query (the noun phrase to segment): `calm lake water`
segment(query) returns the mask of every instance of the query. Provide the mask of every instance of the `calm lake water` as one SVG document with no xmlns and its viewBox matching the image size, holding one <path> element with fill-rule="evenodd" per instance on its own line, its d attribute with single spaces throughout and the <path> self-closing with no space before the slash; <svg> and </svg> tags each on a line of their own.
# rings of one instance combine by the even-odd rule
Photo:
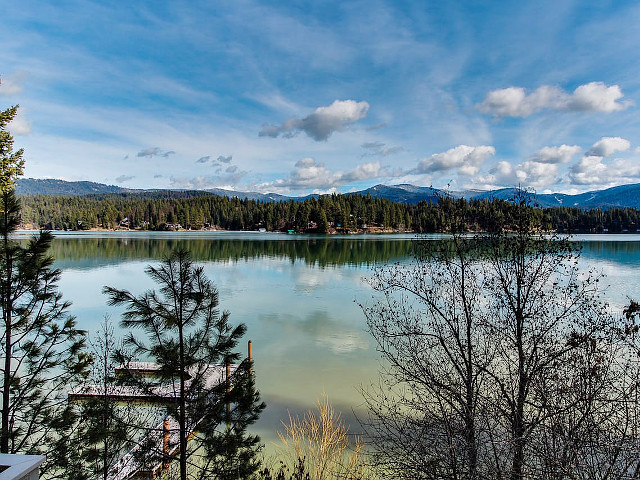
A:
<svg viewBox="0 0 640 480">
<path fill-rule="evenodd" d="M 143 272 L 147 265 L 156 263 L 173 248 L 181 246 L 190 250 L 195 261 L 204 265 L 206 273 L 220 291 L 220 309 L 231 311 L 231 322 L 244 322 L 249 329 L 245 340 L 252 340 L 258 387 L 267 407 L 255 429 L 267 443 L 274 441 L 287 412 L 300 413 L 314 406 L 316 400 L 325 392 L 334 406 L 352 426 L 352 431 L 359 431 L 353 412 L 362 413 L 360 387 L 378 378 L 379 357 L 366 330 L 364 317 L 356 302 L 370 302 L 373 293 L 366 281 L 375 265 L 410 260 L 414 235 L 358 236 L 320 236 L 215 232 L 169 233 L 108 233 L 56 233 L 52 252 L 62 273 L 60 289 L 66 299 L 72 301 L 72 313 L 77 316 L 80 327 L 94 333 L 105 315 L 110 315 L 117 329 L 120 311 L 107 306 L 100 289 L 106 285 L 127 289 L 138 294 L 155 286 Z M 621 309 L 628 297 L 640 298 L 640 235 L 592 235 L 573 237 L 583 245 L 582 264 L 583 268 L 593 267 L 607 275 L 605 295 L 613 309 Z M 443 236 L 429 236 L 434 242 Z"/>
</svg>

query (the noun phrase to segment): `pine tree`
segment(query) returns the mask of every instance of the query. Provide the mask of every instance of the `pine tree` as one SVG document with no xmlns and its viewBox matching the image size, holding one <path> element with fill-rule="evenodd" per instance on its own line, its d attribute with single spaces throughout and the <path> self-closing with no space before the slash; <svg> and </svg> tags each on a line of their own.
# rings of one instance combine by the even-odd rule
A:
<svg viewBox="0 0 640 480">
<path fill-rule="evenodd" d="M 2 334 L 0 338 L 2 390 L 0 437 L 0 452 L 33 454 L 53 452 L 44 471 L 58 460 L 63 461 L 60 452 L 65 450 L 58 441 L 64 439 L 58 428 L 70 423 L 70 411 L 67 405 L 65 393 L 88 367 L 88 358 L 82 352 L 85 339 L 84 332 L 78 329 L 74 318 L 68 314 L 69 303 L 63 300 L 56 287 L 61 272 L 52 267 L 53 259 L 48 253 L 52 239 L 50 232 L 41 232 L 33 237 L 25 244 L 12 237 L 20 222 L 20 204 L 14 192 L 15 179 L 22 174 L 24 166 L 23 149 L 13 151 L 13 139 L 6 127 L 17 114 L 17 105 L 0 113 L 0 308 L 2 312 Z"/>
<path fill-rule="evenodd" d="M 156 379 L 140 377 L 130 368 L 130 381 L 153 396 L 153 386 L 173 385 L 175 400 L 166 405 L 166 415 L 175 421 L 179 438 L 177 453 L 181 479 L 192 478 L 246 478 L 258 469 L 258 463 L 255 458 L 258 448 L 259 437 L 246 434 L 246 428 L 256 420 L 264 407 L 255 388 L 249 361 L 241 362 L 230 377 L 219 369 L 239 361 L 239 355 L 233 351 L 246 330 L 244 323 L 234 327 L 229 323 L 229 312 L 218 313 L 218 292 L 206 277 L 202 266 L 194 266 L 187 251 L 177 249 L 157 267 L 149 266 L 145 271 L 159 286 L 159 292 L 149 291 L 139 296 L 111 287 L 104 287 L 103 292 L 109 296 L 109 305 L 125 307 L 121 324 L 125 328 L 144 330 L 148 337 L 146 343 L 132 332 L 125 338 L 124 344 L 135 358 L 150 360 L 156 364 Z M 120 353 L 120 360 L 126 368 L 132 358 Z M 224 382 L 206 381 L 220 374 L 227 378 Z M 199 432 L 187 443 L 191 432 L 195 431 Z M 162 402 L 164 397 L 158 395 L 156 402 Z"/>
</svg>

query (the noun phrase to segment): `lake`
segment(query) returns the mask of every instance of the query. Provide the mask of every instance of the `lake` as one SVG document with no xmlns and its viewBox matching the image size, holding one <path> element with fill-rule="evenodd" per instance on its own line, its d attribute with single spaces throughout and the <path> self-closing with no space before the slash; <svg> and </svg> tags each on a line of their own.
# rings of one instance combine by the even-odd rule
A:
<svg viewBox="0 0 640 480">
<path fill-rule="evenodd" d="M 94 333 L 105 315 L 110 315 L 118 332 L 119 310 L 107 306 L 100 289 L 106 285 L 129 290 L 137 295 L 155 286 L 143 272 L 147 265 L 155 263 L 177 246 L 189 249 L 195 261 L 204 265 L 206 275 L 217 285 L 220 295 L 220 308 L 231 312 L 231 323 L 245 322 L 249 330 L 241 347 L 246 355 L 246 340 L 252 340 L 257 384 L 267 408 L 254 429 L 268 443 L 276 440 L 276 432 L 289 411 L 299 414 L 312 407 L 324 391 L 355 432 L 359 430 L 354 413 L 362 413 L 360 387 L 378 378 L 379 358 L 372 340 L 366 331 L 364 316 L 356 301 L 369 302 L 373 293 L 366 281 L 375 265 L 410 260 L 414 235 L 326 236 L 217 232 L 152 233 L 134 232 L 77 233 L 57 232 L 52 249 L 56 266 L 62 270 L 60 289 L 66 299 L 73 303 L 71 311 L 77 318 L 80 327 Z M 604 283 L 608 285 L 605 296 L 614 310 L 619 310 L 629 297 L 640 298 L 640 281 L 637 273 L 640 266 L 640 235 L 587 235 L 574 237 L 583 247 L 582 268 L 594 267 L 607 276 Z M 444 236 L 432 235 L 424 237 L 436 241 Z"/>
</svg>

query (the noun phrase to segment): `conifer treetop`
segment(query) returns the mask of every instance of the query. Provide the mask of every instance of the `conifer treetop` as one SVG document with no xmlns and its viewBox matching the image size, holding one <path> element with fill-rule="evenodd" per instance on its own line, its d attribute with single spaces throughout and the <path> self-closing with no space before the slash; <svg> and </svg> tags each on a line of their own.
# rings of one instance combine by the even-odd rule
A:
<svg viewBox="0 0 640 480">
<path fill-rule="evenodd" d="M 7 129 L 8 124 L 15 118 L 19 106 L 15 105 L 0 112 L 0 193 L 5 194 L 12 190 L 18 177 L 23 175 L 24 169 L 23 148 L 13 152 L 13 137 Z"/>
</svg>

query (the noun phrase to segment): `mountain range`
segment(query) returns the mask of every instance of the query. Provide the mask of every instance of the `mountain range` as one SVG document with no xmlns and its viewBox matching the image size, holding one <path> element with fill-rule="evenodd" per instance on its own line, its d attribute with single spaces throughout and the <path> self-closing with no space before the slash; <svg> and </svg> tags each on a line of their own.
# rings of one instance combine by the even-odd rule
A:
<svg viewBox="0 0 640 480">
<path fill-rule="evenodd" d="M 304 200 L 319 195 L 310 195 L 302 197 L 289 197 L 273 193 L 241 192 L 215 188 L 203 190 L 133 189 L 85 181 L 71 182 L 55 179 L 42 179 L 22 178 L 17 181 L 16 192 L 20 195 L 54 195 L 75 196 L 90 195 L 131 194 L 155 196 L 166 195 L 179 191 L 181 196 L 210 194 L 231 197 L 247 198 L 251 200 L 270 201 Z M 542 207 L 552 207 L 563 206 L 587 209 L 600 208 L 604 209 L 616 207 L 621 208 L 629 207 L 640 208 L 640 184 L 629 184 L 572 195 L 559 193 L 543 194 L 533 193 L 529 194 L 533 203 Z M 380 184 L 361 191 L 348 193 L 349 195 L 360 194 L 402 203 L 414 204 L 423 201 L 437 202 L 438 198 L 445 196 L 469 199 L 512 199 L 516 188 L 507 188 L 489 191 L 472 190 L 460 191 L 449 191 L 406 184 L 388 186 Z"/>
</svg>

